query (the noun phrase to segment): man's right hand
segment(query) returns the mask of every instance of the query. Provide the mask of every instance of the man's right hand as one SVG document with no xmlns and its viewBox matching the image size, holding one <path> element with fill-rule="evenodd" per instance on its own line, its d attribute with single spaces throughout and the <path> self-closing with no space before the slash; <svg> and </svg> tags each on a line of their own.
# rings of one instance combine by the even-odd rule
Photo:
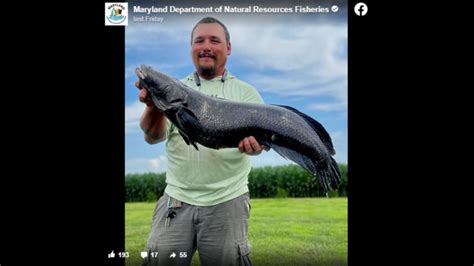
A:
<svg viewBox="0 0 474 266">
<path fill-rule="evenodd" d="M 146 103 L 145 104 L 149 107 L 153 107 L 154 105 L 154 104 L 147 90 L 141 87 L 139 81 L 136 81 L 135 86 L 140 90 L 139 94 L 139 98 L 140 102 Z"/>
</svg>

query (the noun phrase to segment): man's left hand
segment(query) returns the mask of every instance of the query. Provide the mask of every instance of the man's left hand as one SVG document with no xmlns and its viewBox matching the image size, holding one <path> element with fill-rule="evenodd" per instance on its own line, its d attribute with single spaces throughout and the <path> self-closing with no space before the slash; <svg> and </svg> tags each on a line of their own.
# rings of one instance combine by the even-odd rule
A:
<svg viewBox="0 0 474 266">
<path fill-rule="evenodd" d="M 263 149 L 264 150 L 268 151 L 270 148 L 264 145 L 260 145 L 257 141 L 253 136 L 250 136 L 245 138 L 241 141 L 240 142 L 238 146 L 239 150 L 242 153 L 246 152 L 245 153 L 249 155 L 257 155 L 261 153 Z"/>
</svg>

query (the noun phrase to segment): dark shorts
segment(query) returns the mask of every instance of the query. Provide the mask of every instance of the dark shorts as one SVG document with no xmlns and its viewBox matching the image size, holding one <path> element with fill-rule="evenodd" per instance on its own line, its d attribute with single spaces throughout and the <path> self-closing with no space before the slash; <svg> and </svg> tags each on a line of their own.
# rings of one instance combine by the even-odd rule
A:
<svg viewBox="0 0 474 266">
<path fill-rule="evenodd" d="M 145 265 L 190 265 L 193 254 L 198 249 L 201 265 L 251 265 L 249 254 L 250 248 L 248 241 L 248 226 L 250 210 L 250 198 L 248 192 L 232 200 L 212 206 L 195 206 L 172 199 L 165 193 L 158 201 L 153 214 L 152 225 L 147 248 L 149 255 L 145 260 Z M 174 207 L 175 217 L 166 222 L 168 214 L 168 204 Z"/>
</svg>

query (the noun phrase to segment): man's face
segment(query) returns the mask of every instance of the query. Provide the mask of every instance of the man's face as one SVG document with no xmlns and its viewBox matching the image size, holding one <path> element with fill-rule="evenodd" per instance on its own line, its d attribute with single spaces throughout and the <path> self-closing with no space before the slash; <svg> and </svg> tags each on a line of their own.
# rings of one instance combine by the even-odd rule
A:
<svg viewBox="0 0 474 266">
<path fill-rule="evenodd" d="M 194 31 L 192 42 L 192 58 L 197 71 L 202 76 L 207 79 L 210 79 L 216 76 L 219 76 L 223 74 L 228 55 L 231 53 L 231 44 L 226 42 L 225 33 L 223 27 L 216 23 L 204 23 L 198 25 Z"/>
</svg>

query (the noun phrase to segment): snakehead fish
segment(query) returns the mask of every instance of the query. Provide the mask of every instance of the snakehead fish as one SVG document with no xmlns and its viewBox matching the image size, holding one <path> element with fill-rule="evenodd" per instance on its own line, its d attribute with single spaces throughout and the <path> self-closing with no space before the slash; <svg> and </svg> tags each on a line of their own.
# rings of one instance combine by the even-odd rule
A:
<svg viewBox="0 0 474 266">
<path fill-rule="evenodd" d="M 141 65 L 135 71 L 139 79 L 140 85 L 148 91 L 154 104 L 178 129 L 180 134 L 188 145 L 192 145 L 198 150 L 197 143 L 209 148 L 216 149 L 238 147 L 239 142 L 249 136 L 254 136 L 259 143 L 273 149 L 282 156 L 296 163 L 311 173 L 314 177 L 318 177 L 326 194 L 331 188 L 336 189 L 340 183 L 340 173 L 338 165 L 332 156 L 336 154 L 329 134 L 319 122 L 294 108 L 287 106 L 236 102 L 208 96 L 189 87 L 178 80 L 155 70 L 151 66 Z"/>
</svg>

